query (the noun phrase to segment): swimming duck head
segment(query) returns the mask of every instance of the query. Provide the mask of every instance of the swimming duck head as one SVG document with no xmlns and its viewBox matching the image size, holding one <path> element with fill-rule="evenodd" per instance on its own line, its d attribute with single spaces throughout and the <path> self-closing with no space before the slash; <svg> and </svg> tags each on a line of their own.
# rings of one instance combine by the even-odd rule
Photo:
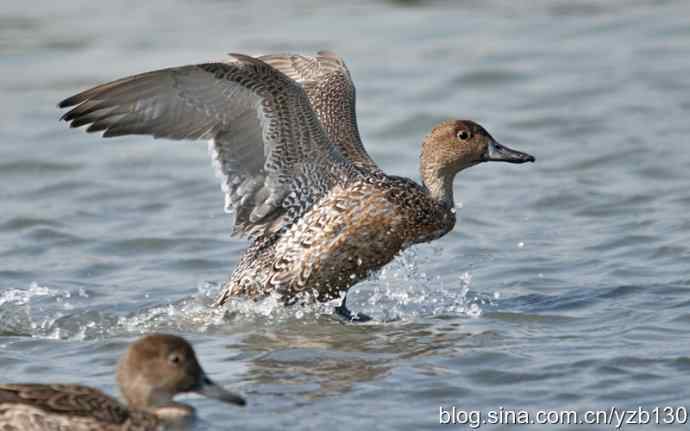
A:
<svg viewBox="0 0 690 431">
<path fill-rule="evenodd" d="M 143 337 L 131 344 L 119 361 L 117 375 L 117 380 L 121 390 L 130 407 L 155 411 L 160 408 L 178 405 L 173 402 L 173 397 L 180 393 L 192 392 L 229 403 L 240 405 L 244 405 L 245 401 L 242 397 L 228 391 L 214 383 L 206 374 L 200 365 L 192 346 L 184 339 L 178 336 L 163 334 L 152 334 Z"/>
</svg>

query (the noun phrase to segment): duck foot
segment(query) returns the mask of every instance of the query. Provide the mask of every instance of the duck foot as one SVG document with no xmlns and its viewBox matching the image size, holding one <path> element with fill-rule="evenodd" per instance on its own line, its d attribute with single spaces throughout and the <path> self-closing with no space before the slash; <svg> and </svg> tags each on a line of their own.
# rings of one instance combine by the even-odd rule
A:
<svg viewBox="0 0 690 431">
<path fill-rule="evenodd" d="M 344 298 L 341 304 L 335 308 L 335 315 L 344 321 L 360 323 L 371 321 L 372 319 L 371 317 L 365 314 L 351 311 L 347 308 L 346 303 L 346 298 Z"/>
</svg>

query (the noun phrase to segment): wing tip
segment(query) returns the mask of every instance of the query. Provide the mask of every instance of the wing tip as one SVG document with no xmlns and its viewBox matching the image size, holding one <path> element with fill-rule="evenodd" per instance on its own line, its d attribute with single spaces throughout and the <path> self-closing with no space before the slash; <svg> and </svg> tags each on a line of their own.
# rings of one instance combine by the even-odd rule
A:
<svg viewBox="0 0 690 431">
<path fill-rule="evenodd" d="M 337 55 L 334 51 L 330 50 L 321 50 L 317 52 L 317 56 L 332 58 L 340 60 L 341 59 L 339 55 Z"/>
<path fill-rule="evenodd" d="M 231 53 L 227 53 L 228 56 L 235 59 L 240 60 L 248 61 L 252 60 L 256 60 L 255 58 L 245 54 L 238 53 L 234 53 L 230 52 Z"/>
<path fill-rule="evenodd" d="M 62 100 L 62 101 L 58 102 L 57 107 L 61 109 L 62 109 L 74 106 L 82 102 L 83 100 L 83 95 L 81 92 L 80 94 L 74 95 Z"/>
<path fill-rule="evenodd" d="M 236 53 L 227 53 L 227 55 L 241 64 L 247 64 L 260 66 L 263 65 L 268 65 L 264 61 L 259 58 L 244 54 Z"/>
</svg>

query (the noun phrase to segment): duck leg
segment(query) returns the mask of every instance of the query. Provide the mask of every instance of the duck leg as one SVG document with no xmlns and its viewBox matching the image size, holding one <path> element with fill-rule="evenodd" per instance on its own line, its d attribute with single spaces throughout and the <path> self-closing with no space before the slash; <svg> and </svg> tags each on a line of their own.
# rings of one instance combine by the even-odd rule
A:
<svg viewBox="0 0 690 431">
<path fill-rule="evenodd" d="M 335 308 L 335 312 L 338 317 L 346 321 L 351 322 L 364 323 L 372 320 L 372 318 L 365 314 L 351 311 L 347 308 L 346 303 L 347 295 L 343 299 L 341 304 Z"/>
</svg>

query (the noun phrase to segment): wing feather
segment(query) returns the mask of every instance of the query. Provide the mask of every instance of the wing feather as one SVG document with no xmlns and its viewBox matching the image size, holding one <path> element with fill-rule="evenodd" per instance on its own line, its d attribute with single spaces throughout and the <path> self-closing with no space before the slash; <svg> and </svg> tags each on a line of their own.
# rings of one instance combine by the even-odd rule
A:
<svg viewBox="0 0 690 431">
<path fill-rule="evenodd" d="M 104 137 L 131 135 L 146 135 L 177 140 L 210 140 L 215 165 L 221 175 L 226 196 L 226 209 L 235 211 L 235 233 L 254 236 L 277 231 L 287 226 L 309 208 L 295 207 L 295 200 L 286 198 L 293 192 L 301 194 L 300 205 L 316 202 L 351 164 L 338 147 L 330 142 L 303 88 L 287 76 L 259 59 L 239 54 L 231 54 L 231 61 L 190 65 L 159 70 L 132 76 L 98 86 L 63 100 L 58 106 L 71 109 L 61 117 L 73 127 L 87 126 L 86 132 L 102 132 Z"/>
<path fill-rule="evenodd" d="M 344 61 L 333 52 L 325 51 L 319 51 L 316 56 L 309 56 L 290 54 L 283 54 L 267 55 L 260 58 L 303 86 L 308 97 L 322 125 L 326 131 L 331 142 L 338 147 L 341 153 L 359 167 L 377 171 L 379 168 L 367 152 L 362 143 L 358 128 L 355 109 L 356 96 L 355 88 L 349 71 Z"/>
</svg>

